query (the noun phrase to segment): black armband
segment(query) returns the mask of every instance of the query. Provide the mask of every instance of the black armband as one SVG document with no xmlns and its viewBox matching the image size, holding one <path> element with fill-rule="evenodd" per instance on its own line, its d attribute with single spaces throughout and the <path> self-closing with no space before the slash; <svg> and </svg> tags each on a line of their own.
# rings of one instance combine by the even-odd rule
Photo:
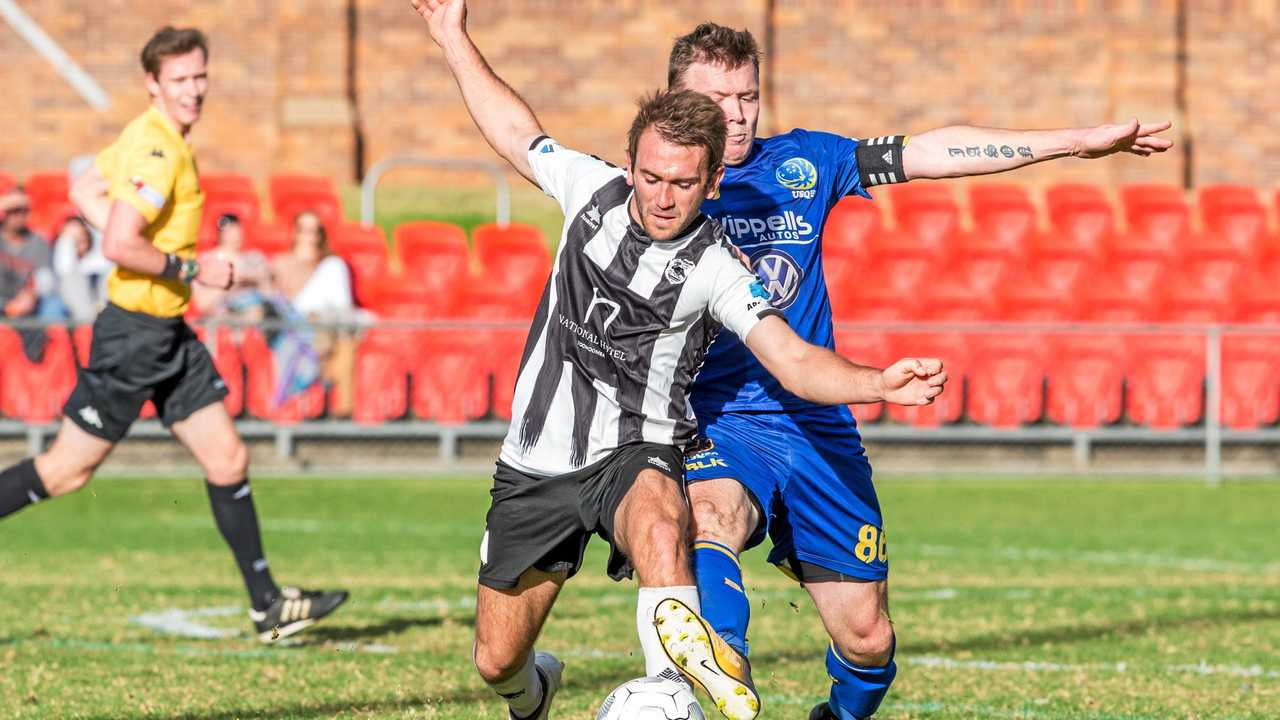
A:
<svg viewBox="0 0 1280 720">
<path fill-rule="evenodd" d="M 183 267 L 183 261 L 180 257 L 173 253 L 169 253 L 165 255 L 165 268 L 160 272 L 160 277 L 171 279 L 180 279 Z"/>
<path fill-rule="evenodd" d="M 903 150 L 907 141 L 907 136 L 892 135 L 865 139 L 854 150 L 863 187 L 907 182 L 903 162 Z"/>
</svg>

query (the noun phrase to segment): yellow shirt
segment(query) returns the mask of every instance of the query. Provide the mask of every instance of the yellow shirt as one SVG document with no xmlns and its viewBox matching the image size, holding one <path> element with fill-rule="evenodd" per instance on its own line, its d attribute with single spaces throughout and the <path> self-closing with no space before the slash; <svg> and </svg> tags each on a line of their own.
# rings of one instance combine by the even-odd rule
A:
<svg viewBox="0 0 1280 720">
<path fill-rule="evenodd" d="M 148 223 L 142 233 L 162 253 L 175 253 L 184 259 L 194 258 L 204 202 L 192 149 L 175 126 L 153 106 L 128 124 L 117 140 L 96 157 L 96 166 L 108 183 L 110 200 L 125 202 L 139 211 Z M 122 308 L 159 317 L 175 317 L 184 314 L 190 298 L 190 287 L 179 281 L 117 267 L 108 278 L 108 299 Z"/>
</svg>

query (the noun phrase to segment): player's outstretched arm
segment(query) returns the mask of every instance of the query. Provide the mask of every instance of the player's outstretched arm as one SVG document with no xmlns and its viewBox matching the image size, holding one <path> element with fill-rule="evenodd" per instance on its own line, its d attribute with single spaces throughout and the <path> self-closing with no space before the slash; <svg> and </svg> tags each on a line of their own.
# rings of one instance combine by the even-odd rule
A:
<svg viewBox="0 0 1280 720">
<path fill-rule="evenodd" d="M 947 375 L 940 360 L 931 358 L 905 358 L 883 370 L 857 365 L 825 348 L 804 342 L 780 317 L 772 316 L 763 319 L 751 330 L 746 339 L 746 345 L 774 377 L 789 391 L 802 398 L 819 404 L 832 405 L 885 401 L 905 405 L 928 405 L 942 392 L 947 381 Z"/>
<path fill-rule="evenodd" d="M 1046 130 L 1014 130 L 961 126 L 944 127 L 911 136 L 903 150 L 903 168 L 908 179 L 959 177 L 1003 172 L 1046 160 L 1064 157 L 1097 158 L 1119 153 L 1129 153 L 1144 157 L 1168 150 L 1174 142 L 1158 135 L 1172 127 L 1170 122 L 1142 123 L 1136 118 L 1128 122 L 1085 128 Z"/>
<path fill-rule="evenodd" d="M 466 0 L 410 0 L 413 7 L 427 22 L 432 38 L 442 49 L 471 116 L 487 142 L 523 176 L 537 184 L 528 161 L 528 152 L 532 141 L 544 133 L 533 112 L 520 96 L 496 75 L 470 38 L 466 29 Z"/>
</svg>

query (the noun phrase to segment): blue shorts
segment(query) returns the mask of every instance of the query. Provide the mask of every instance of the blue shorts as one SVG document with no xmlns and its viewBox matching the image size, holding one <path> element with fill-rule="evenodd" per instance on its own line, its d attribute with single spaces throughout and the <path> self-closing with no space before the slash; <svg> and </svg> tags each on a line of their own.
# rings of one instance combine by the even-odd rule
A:
<svg viewBox="0 0 1280 720">
<path fill-rule="evenodd" d="M 783 569 L 793 569 L 805 562 L 861 580 L 882 580 L 888 577 L 888 562 L 880 508 L 872 482 L 872 473 L 853 418 L 845 406 L 808 409 L 794 412 L 729 413 L 699 416 L 701 441 L 685 454 L 687 483 L 729 477 L 741 483 L 761 511 L 762 522 L 747 544 L 747 549 L 761 543 L 767 533 L 774 544 L 768 560 Z"/>
</svg>

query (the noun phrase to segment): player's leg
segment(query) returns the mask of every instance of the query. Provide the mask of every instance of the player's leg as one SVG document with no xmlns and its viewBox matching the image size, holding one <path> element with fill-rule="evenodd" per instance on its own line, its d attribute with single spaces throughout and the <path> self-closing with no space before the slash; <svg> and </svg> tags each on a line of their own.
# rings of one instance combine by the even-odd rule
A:
<svg viewBox="0 0 1280 720">
<path fill-rule="evenodd" d="M 619 464 L 612 487 L 615 493 L 625 492 L 616 503 L 606 502 L 605 508 L 613 506 L 611 525 L 605 528 L 615 547 L 636 571 L 639 583 L 636 623 L 648 675 L 677 677 L 682 673 L 703 687 L 721 712 L 733 720 L 748 720 L 759 714 L 759 697 L 751 683 L 745 659 L 724 642 L 699 614 L 700 604 L 689 557 L 690 513 L 682 484 L 670 472 L 683 461 L 677 449 L 660 446 L 641 446 L 645 448 Z M 610 569 L 618 569 L 617 552 Z"/>
<path fill-rule="evenodd" d="M 114 443 L 90 434 L 65 417 L 50 448 L 34 458 L 26 458 L 0 472 L 0 519 L 42 500 L 66 494 L 82 488 L 91 478 L 96 469 L 112 450 Z"/>
<path fill-rule="evenodd" d="M 769 558 L 795 574 L 812 596 L 831 638 L 826 659 L 827 672 L 833 680 L 828 701 L 814 709 L 813 718 L 847 720 L 870 717 L 882 701 L 897 671 L 893 661 L 894 637 L 887 604 L 888 557 L 880 508 L 861 443 L 846 407 L 808 411 L 790 416 L 795 474 L 783 489 L 779 514 L 782 519 L 772 529 L 774 547 Z"/>
<path fill-rule="evenodd" d="M 880 705 L 897 673 L 894 661 L 895 637 L 888 610 L 887 582 L 856 581 L 846 576 L 806 582 L 805 586 L 818 610 L 831 641 L 826 657 L 827 674 L 833 679 L 830 696 L 823 710 L 821 705 L 814 713 L 815 720 L 850 720 L 870 717 Z"/>
<path fill-rule="evenodd" d="M 559 686 L 563 665 L 550 654 L 534 652 L 534 644 L 566 578 L 566 571 L 551 573 L 529 568 L 513 589 L 500 589 L 478 584 L 474 659 L 475 667 L 487 684 L 508 702 L 511 717 L 521 720 L 547 717 L 552 699 Z"/>
</svg>

